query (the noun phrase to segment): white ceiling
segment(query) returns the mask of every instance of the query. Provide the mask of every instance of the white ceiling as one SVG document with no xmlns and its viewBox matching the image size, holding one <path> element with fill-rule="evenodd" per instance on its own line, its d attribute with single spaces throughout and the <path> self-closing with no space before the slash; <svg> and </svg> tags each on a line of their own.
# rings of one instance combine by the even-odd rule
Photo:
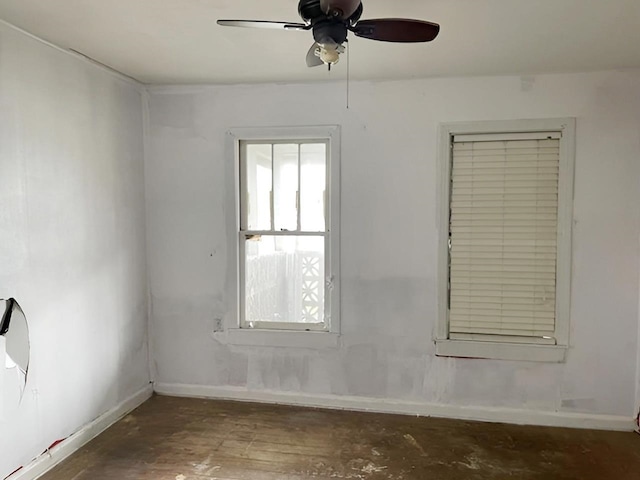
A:
<svg viewBox="0 0 640 480">
<path fill-rule="evenodd" d="M 74 49 L 145 83 L 156 84 L 234 83 L 309 81 L 344 78 L 346 70 L 345 57 L 331 74 L 322 68 L 308 69 L 303 60 L 312 41 L 312 32 L 257 30 L 219 27 L 214 22 L 220 18 L 238 18 L 298 21 L 296 0 L 0 0 L 0 18 L 64 48 Z M 468 75 L 526 74 L 640 67 L 640 0 L 364 0 L 365 18 L 388 17 L 410 17 L 441 23 L 441 35 L 433 43 L 413 45 L 387 44 L 354 37 L 351 42 L 351 71 L 353 79 L 378 79 Z"/>
</svg>

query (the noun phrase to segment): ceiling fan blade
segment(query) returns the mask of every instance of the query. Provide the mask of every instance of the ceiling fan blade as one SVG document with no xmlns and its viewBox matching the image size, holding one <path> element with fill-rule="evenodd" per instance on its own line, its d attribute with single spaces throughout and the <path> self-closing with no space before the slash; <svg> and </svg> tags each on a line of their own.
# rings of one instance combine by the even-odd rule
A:
<svg viewBox="0 0 640 480">
<path fill-rule="evenodd" d="M 315 53 L 318 47 L 319 49 L 319 45 L 316 41 L 311 47 L 307 54 L 306 59 L 306 63 L 309 68 L 323 65 L 324 63 Z"/>
<path fill-rule="evenodd" d="M 338 15 L 340 19 L 341 18 L 346 19 L 350 17 L 358 8 L 360 6 L 361 0 L 320 0 L 320 4 L 322 11 L 326 14 L 330 14 L 333 12 L 342 12 Z"/>
<path fill-rule="evenodd" d="M 379 41 L 405 43 L 429 42 L 436 38 L 441 27 L 437 24 L 424 21 L 408 19 L 373 19 L 360 21 L 351 29 L 357 36 Z"/>
<path fill-rule="evenodd" d="M 257 20 L 217 20 L 217 25 L 226 26 L 250 28 L 285 30 L 309 30 L 311 26 L 299 23 L 283 22 L 277 22 Z"/>
</svg>

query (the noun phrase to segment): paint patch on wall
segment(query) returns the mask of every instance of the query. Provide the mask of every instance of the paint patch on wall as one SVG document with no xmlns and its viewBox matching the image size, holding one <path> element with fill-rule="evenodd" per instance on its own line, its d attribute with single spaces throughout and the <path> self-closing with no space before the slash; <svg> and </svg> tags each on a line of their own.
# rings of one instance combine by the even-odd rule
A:
<svg viewBox="0 0 640 480">
<path fill-rule="evenodd" d="M 0 319 L 0 357 L 1 383 L 0 394 L 2 398 L 0 402 L 0 413 L 2 417 L 6 417 L 19 407 L 26 388 L 30 356 L 29 330 L 26 318 L 22 309 L 15 299 L 11 298 L 7 300 L 0 299 L 0 311 L 2 315 Z"/>
<path fill-rule="evenodd" d="M 572 411 L 587 411 L 585 412 L 593 411 L 597 407 L 595 399 L 591 398 L 580 398 L 576 399 L 562 399 L 562 408 Z"/>
<path fill-rule="evenodd" d="M 525 76 L 521 77 L 521 91 L 524 92 L 532 92 L 535 86 L 535 77 L 533 76 Z"/>
</svg>

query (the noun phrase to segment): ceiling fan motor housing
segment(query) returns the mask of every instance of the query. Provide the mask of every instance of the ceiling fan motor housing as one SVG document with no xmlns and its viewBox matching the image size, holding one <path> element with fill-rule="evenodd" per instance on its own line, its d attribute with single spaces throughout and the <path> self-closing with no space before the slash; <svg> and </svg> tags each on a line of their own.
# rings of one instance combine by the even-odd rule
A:
<svg viewBox="0 0 640 480">
<path fill-rule="evenodd" d="M 307 23 L 315 24 L 318 21 L 326 20 L 328 18 L 321 8 L 320 0 L 300 0 L 299 3 L 298 9 L 300 17 Z M 363 6 L 361 2 L 355 12 L 348 18 L 343 20 L 346 24 L 354 25 L 361 17 L 363 13 Z"/>
<path fill-rule="evenodd" d="M 307 24 L 311 24 L 313 28 L 313 33 L 315 41 L 320 44 L 329 44 L 334 43 L 341 46 L 347 39 L 348 33 L 348 26 L 354 25 L 360 18 L 363 12 L 363 7 L 361 2 L 356 10 L 350 17 L 345 19 L 329 16 L 322 11 L 320 0 L 300 0 L 298 8 L 300 16 Z"/>
<path fill-rule="evenodd" d="M 347 39 L 348 33 L 347 26 L 342 22 L 330 20 L 321 20 L 313 24 L 313 35 L 316 42 L 320 44 L 329 44 L 334 43 L 341 46 Z"/>
<path fill-rule="evenodd" d="M 299 14 L 300 16 L 305 22 L 310 23 L 314 19 L 319 18 L 325 16 L 320 6 L 320 0 L 300 0 L 298 8 Z"/>
</svg>

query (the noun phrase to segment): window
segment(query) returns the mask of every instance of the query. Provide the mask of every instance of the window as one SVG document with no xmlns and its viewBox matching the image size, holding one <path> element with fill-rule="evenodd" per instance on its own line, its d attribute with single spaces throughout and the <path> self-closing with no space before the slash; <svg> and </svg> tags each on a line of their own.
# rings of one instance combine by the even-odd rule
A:
<svg viewBox="0 0 640 480">
<path fill-rule="evenodd" d="M 570 265 L 574 124 L 570 119 L 514 122 L 488 122 L 446 125 L 442 130 L 443 151 L 441 164 L 444 186 L 442 193 L 443 208 L 441 270 L 441 311 L 436 350 L 442 355 L 495 358 L 518 360 L 563 361 L 568 341 Z"/>
<path fill-rule="evenodd" d="M 338 284 L 338 256 L 339 170 L 337 142 L 337 128 L 276 129 L 260 133 L 257 129 L 234 131 L 237 151 L 238 299 L 238 321 L 236 327 L 243 331 L 300 332 L 319 332 L 338 333 Z"/>
</svg>

